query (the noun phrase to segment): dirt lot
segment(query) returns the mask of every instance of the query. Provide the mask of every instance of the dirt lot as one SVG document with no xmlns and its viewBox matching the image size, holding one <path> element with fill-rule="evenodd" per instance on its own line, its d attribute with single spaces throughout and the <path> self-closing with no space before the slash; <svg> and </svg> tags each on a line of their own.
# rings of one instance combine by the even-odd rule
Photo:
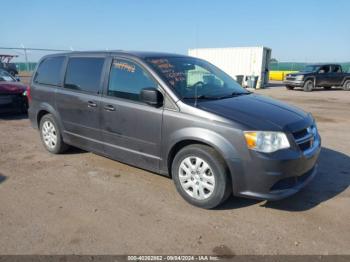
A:
<svg viewBox="0 0 350 262">
<path fill-rule="evenodd" d="M 340 90 L 306 93 L 299 91 L 287 91 L 283 88 L 273 88 L 257 92 L 283 100 L 311 112 L 316 117 L 323 142 L 323 147 L 319 163 L 320 168 L 317 177 L 300 193 L 282 201 L 269 203 L 232 197 L 226 204 L 215 210 L 204 210 L 191 206 L 181 199 L 170 179 L 138 169 L 83 151 L 73 150 L 63 155 L 52 155 L 46 152 L 41 144 L 37 131 L 33 130 L 25 117 L 3 117 L 0 122 L 0 254 L 350 254 L 350 191 L 348 187 L 350 182 L 350 119 L 349 115 L 350 93 Z"/>
</svg>

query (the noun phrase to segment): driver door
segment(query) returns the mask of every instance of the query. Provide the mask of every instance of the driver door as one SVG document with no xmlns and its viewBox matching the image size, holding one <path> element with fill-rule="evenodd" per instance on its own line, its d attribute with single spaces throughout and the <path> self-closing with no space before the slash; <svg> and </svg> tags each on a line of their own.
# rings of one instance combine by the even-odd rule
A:
<svg viewBox="0 0 350 262">
<path fill-rule="evenodd" d="M 140 101 L 140 91 L 144 88 L 152 87 L 157 88 L 158 84 L 144 67 L 133 61 L 125 58 L 115 57 L 111 63 L 110 69 L 109 80 L 105 87 L 102 104 L 102 112 L 101 127 L 105 153 L 112 158 L 120 161 L 149 170 L 155 171 L 159 170 L 160 159 L 161 137 L 163 113 L 163 107 L 154 107 Z"/>
<path fill-rule="evenodd" d="M 331 70 L 329 65 L 324 65 L 326 66 L 322 66 L 318 71 L 317 77 L 316 78 L 316 86 L 332 86 L 332 77 Z"/>
</svg>

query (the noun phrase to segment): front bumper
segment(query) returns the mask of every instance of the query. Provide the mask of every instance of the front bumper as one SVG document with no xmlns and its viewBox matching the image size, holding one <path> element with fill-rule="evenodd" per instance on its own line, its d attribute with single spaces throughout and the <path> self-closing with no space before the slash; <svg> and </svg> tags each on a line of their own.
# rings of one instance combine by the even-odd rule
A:
<svg viewBox="0 0 350 262">
<path fill-rule="evenodd" d="M 302 87 L 304 83 L 304 81 L 302 80 L 284 80 L 283 83 L 284 85 L 289 86 L 298 87 Z"/>
<path fill-rule="evenodd" d="M 239 175 L 232 176 L 233 189 L 234 195 L 263 200 L 277 200 L 282 199 L 294 194 L 304 187 L 313 179 L 317 172 L 317 161 L 321 148 L 321 140 L 319 136 L 315 140 L 314 145 L 306 151 L 302 151 L 296 147 L 284 150 L 281 150 L 271 154 L 266 154 L 253 151 L 249 151 L 250 157 L 239 165 L 240 167 L 235 166 L 236 171 L 240 170 Z"/>
</svg>

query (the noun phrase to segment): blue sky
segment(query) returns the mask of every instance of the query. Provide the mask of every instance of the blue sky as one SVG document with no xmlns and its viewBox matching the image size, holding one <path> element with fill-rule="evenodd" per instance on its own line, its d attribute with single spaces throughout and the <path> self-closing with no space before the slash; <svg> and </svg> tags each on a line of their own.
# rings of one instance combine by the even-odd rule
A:
<svg viewBox="0 0 350 262">
<path fill-rule="evenodd" d="M 349 20 L 350 0 L 295 0 L 291 1 L 227 0 L 135 0 L 65 1 L 50 1 L 28 0 L 26 1 L 3 1 L 1 5 L 0 46 L 18 47 L 22 44 L 27 47 L 65 49 L 72 47 L 76 50 L 116 49 L 135 50 L 165 51 L 186 54 L 188 48 L 200 47 L 265 46 L 272 48 L 273 56 L 282 61 L 303 61 L 307 62 L 334 61 L 338 62 L 350 61 L 350 24 Z"/>
</svg>

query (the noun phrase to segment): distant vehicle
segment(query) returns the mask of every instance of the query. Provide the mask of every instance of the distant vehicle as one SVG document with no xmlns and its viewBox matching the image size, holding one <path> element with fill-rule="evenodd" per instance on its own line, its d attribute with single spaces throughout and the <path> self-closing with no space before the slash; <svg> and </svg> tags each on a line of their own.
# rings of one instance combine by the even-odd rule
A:
<svg viewBox="0 0 350 262">
<path fill-rule="evenodd" d="M 6 71 L 0 69 L 0 112 L 3 113 L 13 112 L 26 113 L 28 108 L 27 91 L 27 86 L 22 83 L 18 82 L 16 78 L 15 78 L 10 74 Z"/>
<path fill-rule="evenodd" d="M 266 97 L 249 92 L 243 88 L 227 74 L 205 60 L 182 55 L 146 52 L 119 52 L 76 52 L 46 56 L 40 62 L 30 84 L 29 117 L 33 126 L 39 129 L 43 145 L 49 152 L 56 154 L 61 153 L 71 145 L 138 167 L 169 176 L 173 179 L 176 187 L 181 196 L 191 204 L 204 208 L 213 208 L 227 199 L 231 194 L 253 198 L 275 200 L 287 197 L 297 192 L 316 176 L 317 161 L 321 146 L 321 141 L 314 118 L 309 113 Z"/>
<path fill-rule="evenodd" d="M 14 58 L 18 56 L 14 55 L 8 55 L 0 54 L 0 69 L 4 70 L 11 74 L 13 76 L 19 75 L 18 74 L 18 72 L 17 67 L 15 63 L 10 63 L 10 61 Z"/>
<path fill-rule="evenodd" d="M 350 91 L 350 73 L 343 72 L 341 65 L 337 64 L 317 64 L 315 65 L 307 65 L 302 71 L 295 73 L 288 74 L 285 78 L 284 83 L 287 89 L 290 90 L 294 89 L 296 87 L 301 87 L 304 91 L 308 92 L 312 91 L 316 87 L 322 87 L 325 89 L 330 89 L 333 87 L 342 87 L 345 91 Z"/>
</svg>

